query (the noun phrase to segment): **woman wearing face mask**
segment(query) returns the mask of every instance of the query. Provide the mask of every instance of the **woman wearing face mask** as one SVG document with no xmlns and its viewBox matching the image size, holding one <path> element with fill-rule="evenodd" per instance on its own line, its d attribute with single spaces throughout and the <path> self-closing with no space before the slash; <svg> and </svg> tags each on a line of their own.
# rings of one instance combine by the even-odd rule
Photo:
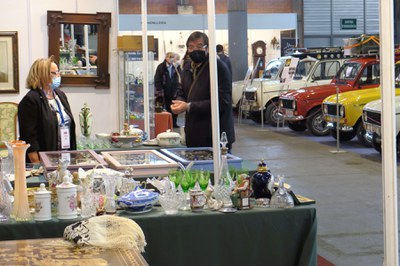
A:
<svg viewBox="0 0 400 266">
<path fill-rule="evenodd" d="M 192 33 L 189 37 L 186 44 L 188 54 L 191 60 L 186 62 L 183 67 L 181 75 L 181 85 L 178 89 L 177 99 L 172 101 L 171 110 L 177 114 L 185 112 L 185 131 L 186 145 L 189 147 L 212 147 L 212 143 L 211 107 L 210 96 L 210 76 L 208 52 L 208 38 L 206 34 L 197 31 Z M 232 100 L 232 78 L 227 66 L 218 59 L 217 62 L 218 88 L 220 133 L 226 132 L 228 139 L 228 144 L 227 146 L 230 150 L 235 139 L 233 112 L 231 106 Z"/>
<path fill-rule="evenodd" d="M 32 64 L 26 80 L 26 85 L 29 90 L 19 104 L 18 109 L 18 114 L 20 139 L 31 145 L 27 151 L 28 161 L 35 163 L 40 163 L 38 151 L 75 150 L 76 146 L 75 123 L 72 114 L 66 95 L 59 88 L 61 81 L 61 77 L 57 66 L 53 60 L 53 56 L 47 59 L 38 59 Z"/>
</svg>

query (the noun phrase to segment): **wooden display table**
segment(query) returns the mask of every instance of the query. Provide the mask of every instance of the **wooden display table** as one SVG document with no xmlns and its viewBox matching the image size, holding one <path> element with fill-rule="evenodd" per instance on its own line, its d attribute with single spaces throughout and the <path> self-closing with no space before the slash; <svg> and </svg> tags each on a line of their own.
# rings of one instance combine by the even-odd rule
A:
<svg viewBox="0 0 400 266">
<path fill-rule="evenodd" d="M 73 244 L 60 238 L 49 238 L 47 239 L 34 239 L 22 240 L 0 241 L 0 264 L 3 265 L 85 265 L 114 265 L 129 266 L 133 265 L 144 266 L 148 264 L 139 252 L 132 249 L 103 249 L 92 247 L 86 247 L 80 248 L 73 246 Z"/>
</svg>

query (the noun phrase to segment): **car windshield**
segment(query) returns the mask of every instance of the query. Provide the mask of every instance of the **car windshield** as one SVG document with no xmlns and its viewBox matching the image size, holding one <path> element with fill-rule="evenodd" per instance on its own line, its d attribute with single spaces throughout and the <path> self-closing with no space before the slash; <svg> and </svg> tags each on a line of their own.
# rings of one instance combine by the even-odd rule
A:
<svg viewBox="0 0 400 266">
<path fill-rule="evenodd" d="M 283 63 L 281 60 L 271 60 L 266 67 L 264 72 L 263 74 L 263 78 L 273 79 L 277 79 L 276 78 L 279 73 L 280 68 Z"/>
<path fill-rule="evenodd" d="M 345 82 L 350 80 L 354 80 L 356 77 L 361 68 L 361 64 L 357 62 L 348 62 L 344 64 L 338 72 L 336 78 L 339 81 L 343 81 Z"/>
<path fill-rule="evenodd" d="M 293 78 L 295 80 L 300 80 L 308 76 L 310 72 L 310 71 L 315 63 L 315 61 L 300 61 L 297 66 L 295 72 L 295 74 Z"/>
</svg>

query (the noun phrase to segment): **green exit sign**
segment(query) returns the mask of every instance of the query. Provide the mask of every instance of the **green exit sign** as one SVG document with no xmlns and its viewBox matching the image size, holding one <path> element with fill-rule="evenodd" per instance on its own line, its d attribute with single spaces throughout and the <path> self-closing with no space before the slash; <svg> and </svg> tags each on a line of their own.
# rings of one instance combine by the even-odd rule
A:
<svg viewBox="0 0 400 266">
<path fill-rule="evenodd" d="M 340 19 L 341 30 L 353 30 L 357 29 L 357 19 L 352 19 L 346 18 L 344 19 Z"/>
</svg>

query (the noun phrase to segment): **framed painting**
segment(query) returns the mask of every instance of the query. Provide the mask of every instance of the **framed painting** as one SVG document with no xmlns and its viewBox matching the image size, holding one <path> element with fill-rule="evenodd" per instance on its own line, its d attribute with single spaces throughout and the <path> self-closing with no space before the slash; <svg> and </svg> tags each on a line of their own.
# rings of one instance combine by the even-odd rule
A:
<svg viewBox="0 0 400 266">
<path fill-rule="evenodd" d="M 0 93 L 19 93 L 19 83 L 18 50 L 18 33 L 15 31 L 0 31 Z"/>
</svg>

